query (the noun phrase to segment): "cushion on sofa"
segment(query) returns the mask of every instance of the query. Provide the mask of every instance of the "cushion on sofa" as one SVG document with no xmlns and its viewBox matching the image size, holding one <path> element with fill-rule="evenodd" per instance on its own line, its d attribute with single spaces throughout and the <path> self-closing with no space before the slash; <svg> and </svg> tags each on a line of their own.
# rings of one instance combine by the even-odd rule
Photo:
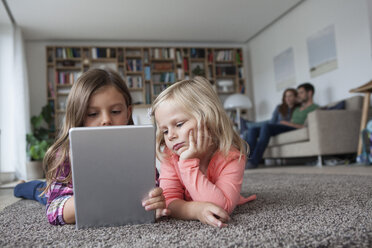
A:
<svg viewBox="0 0 372 248">
<path fill-rule="evenodd" d="M 345 100 L 341 101 L 333 105 L 328 105 L 319 109 L 323 110 L 344 110 L 345 108 Z"/>
<path fill-rule="evenodd" d="M 292 143 L 299 142 L 301 142 L 309 140 L 309 135 L 308 128 L 306 127 L 287 132 L 271 137 L 269 144 L 269 148 L 271 146 L 275 146 Z"/>
</svg>

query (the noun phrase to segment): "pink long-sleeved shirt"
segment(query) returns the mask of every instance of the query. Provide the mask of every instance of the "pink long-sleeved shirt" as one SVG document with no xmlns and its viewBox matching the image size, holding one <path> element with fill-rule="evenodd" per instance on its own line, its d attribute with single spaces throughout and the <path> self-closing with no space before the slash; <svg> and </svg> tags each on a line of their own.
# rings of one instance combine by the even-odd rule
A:
<svg viewBox="0 0 372 248">
<path fill-rule="evenodd" d="M 177 199 L 192 201 L 211 202 L 223 208 L 230 214 L 236 206 L 247 202 L 256 199 L 256 194 L 244 199 L 240 194 L 245 166 L 245 157 L 239 158 L 240 154 L 236 149 L 232 149 L 226 157 L 219 151 L 213 155 L 209 163 L 207 171 L 205 176 L 199 169 L 199 159 L 190 159 L 179 161 L 179 156 L 173 155 L 167 160 L 162 161 L 160 176 L 160 186 L 163 190 L 167 206 L 173 201 Z"/>
</svg>

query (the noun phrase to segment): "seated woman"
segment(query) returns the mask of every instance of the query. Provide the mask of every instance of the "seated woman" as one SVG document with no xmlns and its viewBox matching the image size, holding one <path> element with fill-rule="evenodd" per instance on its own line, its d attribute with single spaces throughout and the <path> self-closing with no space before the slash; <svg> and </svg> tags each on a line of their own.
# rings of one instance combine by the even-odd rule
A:
<svg viewBox="0 0 372 248">
<path fill-rule="evenodd" d="M 277 106 L 274 111 L 272 117 L 270 121 L 270 123 L 274 123 L 278 124 L 282 121 L 290 121 L 291 119 L 293 110 L 300 105 L 297 100 L 297 90 L 293 88 L 287 88 L 283 93 L 282 99 L 282 103 Z"/>
<path fill-rule="evenodd" d="M 241 134 L 243 138 L 247 141 L 248 130 L 252 128 L 257 128 L 259 129 L 262 125 L 267 123 L 278 124 L 282 121 L 290 121 L 291 119 L 293 110 L 300 105 L 297 100 L 297 90 L 293 88 L 287 88 L 283 93 L 282 99 L 282 103 L 278 105 L 277 106 L 274 111 L 270 120 L 258 122 L 248 122 L 244 120 L 241 120 L 241 128 L 242 126 Z"/>
</svg>

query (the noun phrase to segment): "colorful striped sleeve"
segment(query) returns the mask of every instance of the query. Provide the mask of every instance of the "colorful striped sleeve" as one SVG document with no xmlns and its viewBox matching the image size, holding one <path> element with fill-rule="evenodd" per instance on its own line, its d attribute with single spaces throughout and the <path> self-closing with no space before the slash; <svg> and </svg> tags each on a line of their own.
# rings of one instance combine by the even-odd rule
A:
<svg viewBox="0 0 372 248">
<path fill-rule="evenodd" d="M 55 225 L 62 225 L 66 224 L 63 218 L 63 212 L 64 206 L 67 200 L 73 196 L 73 187 L 72 183 L 62 183 L 62 181 L 67 178 L 70 173 L 71 169 L 70 164 L 67 158 L 66 161 L 62 164 L 57 172 L 57 180 L 51 183 L 51 185 L 46 195 L 47 199 L 48 197 L 46 208 L 46 212 L 47 218 L 50 224 Z"/>
<path fill-rule="evenodd" d="M 46 208 L 46 212 L 47 218 L 50 224 L 55 225 L 64 225 L 65 223 L 63 219 L 63 211 L 64 205 L 68 199 L 72 197 L 73 196 L 73 192 L 72 185 L 68 185 L 61 183 L 57 182 L 53 182 L 47 194 L 48 199 Z"/>
</svg>

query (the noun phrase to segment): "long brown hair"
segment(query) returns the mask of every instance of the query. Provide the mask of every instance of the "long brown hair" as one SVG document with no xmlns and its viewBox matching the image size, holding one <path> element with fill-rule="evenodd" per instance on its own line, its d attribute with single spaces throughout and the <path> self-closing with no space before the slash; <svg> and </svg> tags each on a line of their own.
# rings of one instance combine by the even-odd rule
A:
<svg viewBox="0 0 372 248">
<path fill-rule="evenodd" d="M 86 115 L 90 97 L 99 89 L 105 86 L 114 86 L 123 95 L 128 109 L 132 104 L 132 99 L 127 86 L 123 79 L 114 71 L 101 69 L 92 69 L 81 75 L 73 85 L 67 99 L 66 114 L 60 131 L 54 144 L 47 151 L 43 161 L 44 169 L 47 181 L 47 186 L 43 193 L 45 195 L 53 181 L 58 181 L 62 183 L 68 183 L 72 182 L 72 178 L 71 171 L 64 180 L 59 180 L 58 178 L 62 171 L 58 169 L 62 166 L 65 161 L 69 160 L 69 129 L 75 127 L 82 127 Z M 133 125 L 132 115 L 129 116 L 128 125 Z"/>
<path fill-rule="evenodd" d="M 287 104 L 285 100 L 286 94 L 288 92 L 292 92 L 294 95 L 296 99 L 298 94 L 297 91 L 297 90 L 293 88 L 287 88 L 283 93 L 282 98 L 282 102 L 280 106 L 279 107 L 279 112 L 283 117 L 287 116 L 289 110 L 289 106 Z M 300 104 L 296 103 L 295 103 L 294 107 L 296 107 Z M 291 114 L 292 116 L 292 112 L 293 112 L 292 110 Z"/>
<path fill-rule="evenodd" d="M 240 158 L 247 153 L 245 146 L 245 143 L 233 129 L 231 122 L 224 109 L 223 108 L 218 96 L 211 86 L 211 83 L 206 79 L 202 77 L 196 77 L 193 79 L 180 81 L 174 84 L 163 91 L 160 94 L 153 103 L 152 108 L 152 116 L 155 124 L 157 123 L 154 119 L 156 110 L 162 102 L 170 99 L 176 102 L 198 121 L 205 121 L 206 125 L 216 147 L 220 151 L 226 156 L 231 148 L 234 147 L 240 152 Z M 159 128 L 157 128 L 156 139 L 156 153 L 159 160 L 167 159 L 167 155 L 162 149 L 165 145 L 164 135 Z"/>
</svg>

